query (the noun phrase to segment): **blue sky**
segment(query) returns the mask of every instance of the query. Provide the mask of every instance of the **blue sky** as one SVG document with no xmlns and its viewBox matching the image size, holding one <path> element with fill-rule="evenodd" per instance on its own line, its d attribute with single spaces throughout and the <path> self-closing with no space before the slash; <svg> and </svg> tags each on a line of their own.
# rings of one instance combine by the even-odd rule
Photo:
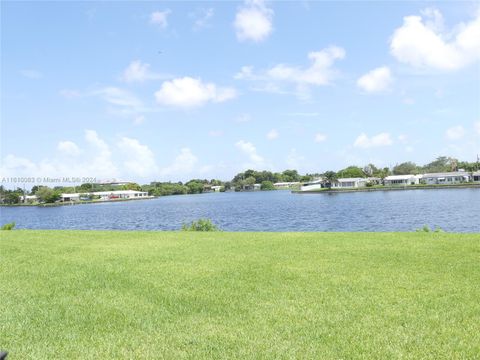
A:
<svg viewBox="0 0 480 360">
<path fill-rule="evenodd" d="M 302 172 L 320 172 L 373 162 L 379 166 L 392 166 L 399 162 L 412 161 L 423 164 L 443 154 L 474 162 L 480 151 L 480 14 L 478 2 L 261 2 L 13 2 L 2 2 L 1 125 L 1 176 L 118 178 L 147 182 L 154 180 L 185 180 L 191 178 L 212 178 L 231 179 L 237 172 L 250 168 L 278 171 L 293 167 Z"/>
</svg>

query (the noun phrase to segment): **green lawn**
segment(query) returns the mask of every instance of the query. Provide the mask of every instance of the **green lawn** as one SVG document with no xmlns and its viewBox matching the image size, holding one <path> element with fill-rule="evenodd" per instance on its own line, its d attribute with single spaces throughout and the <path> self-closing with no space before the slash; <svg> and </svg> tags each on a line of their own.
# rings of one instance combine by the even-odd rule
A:
<svg viewBox="0 0 480 360">
<path fill-rule="evenodd" d="M 480 359 L 480 234 L 470 235 L 423 233 L 225 233 L 145 232 L 24 231 L 0 231 L 0 348 L 10 351 L 9 359 L 234 359 Z"/>
</svg>

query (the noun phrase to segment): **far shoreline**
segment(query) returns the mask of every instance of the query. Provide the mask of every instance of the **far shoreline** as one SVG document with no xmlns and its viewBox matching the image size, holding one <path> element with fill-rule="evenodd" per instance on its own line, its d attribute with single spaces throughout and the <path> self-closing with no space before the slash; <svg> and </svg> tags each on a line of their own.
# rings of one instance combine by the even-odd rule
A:
<svg viewBox="0 0 480 360">
<path fill-rule="evenodd" d="M 363 192 L 388 191 L 418 190 L 428 190 L 451 189 L 480 188 L 480 184 L 457 184 L 453 185 L 418 185 L 398 186 L 384 187 L 386 186 L 378 187 L 369 187 L 356 188 L 340 189 L 326 189 L 328 188 L 303 191 L 299 190 L 293 190 L 292 193 L 297 194 L 325 194 L 340 193 Z"/>
</svg>

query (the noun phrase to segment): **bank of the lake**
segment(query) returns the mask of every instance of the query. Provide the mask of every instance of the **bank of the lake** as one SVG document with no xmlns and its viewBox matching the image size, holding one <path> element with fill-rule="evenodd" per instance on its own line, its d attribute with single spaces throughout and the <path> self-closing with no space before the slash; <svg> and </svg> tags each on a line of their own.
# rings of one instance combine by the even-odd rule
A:
<svg viewBox="0 0 480 360">
<path fill-rule="evenodd" d="M 392 233 L 209 233 L 169 232 L 47 231 L 13 230 L 0 232 L 0 347 L 9 351 L 12 359 L 88 358 L 189 359 L 285 359 L 290 358 L 331 359 L 345 358 L 356 359 L 475 359 L 479 353 L 480 293 L 479 234 Z"/>
</svg>

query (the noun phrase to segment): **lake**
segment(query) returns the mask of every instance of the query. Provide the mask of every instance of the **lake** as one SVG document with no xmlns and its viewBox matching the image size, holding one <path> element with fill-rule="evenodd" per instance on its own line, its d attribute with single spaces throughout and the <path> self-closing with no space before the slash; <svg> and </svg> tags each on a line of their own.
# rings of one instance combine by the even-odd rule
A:
<svg viewBox="0 0 480 360">
<path fill-rule="evenodd" d="M 40 229 L 165 230 L 178 230 L 183 223 L 202 218 L 209 218 L 223 230 L 230 231 L 412 231 L 426 224 L 432 228 L 438 226 L 449 232 L 480 232 L 480 189 L 457 189 L 357 192 L 330 194 L 293 194 L 288 191 L 250 192 L 236 193 L 213 193 L 194 195 L 169 196 L 146 200 L 51 207 L 0 207 L 1 223 L 15 222 L 17 228 Z"/>
</svg>

